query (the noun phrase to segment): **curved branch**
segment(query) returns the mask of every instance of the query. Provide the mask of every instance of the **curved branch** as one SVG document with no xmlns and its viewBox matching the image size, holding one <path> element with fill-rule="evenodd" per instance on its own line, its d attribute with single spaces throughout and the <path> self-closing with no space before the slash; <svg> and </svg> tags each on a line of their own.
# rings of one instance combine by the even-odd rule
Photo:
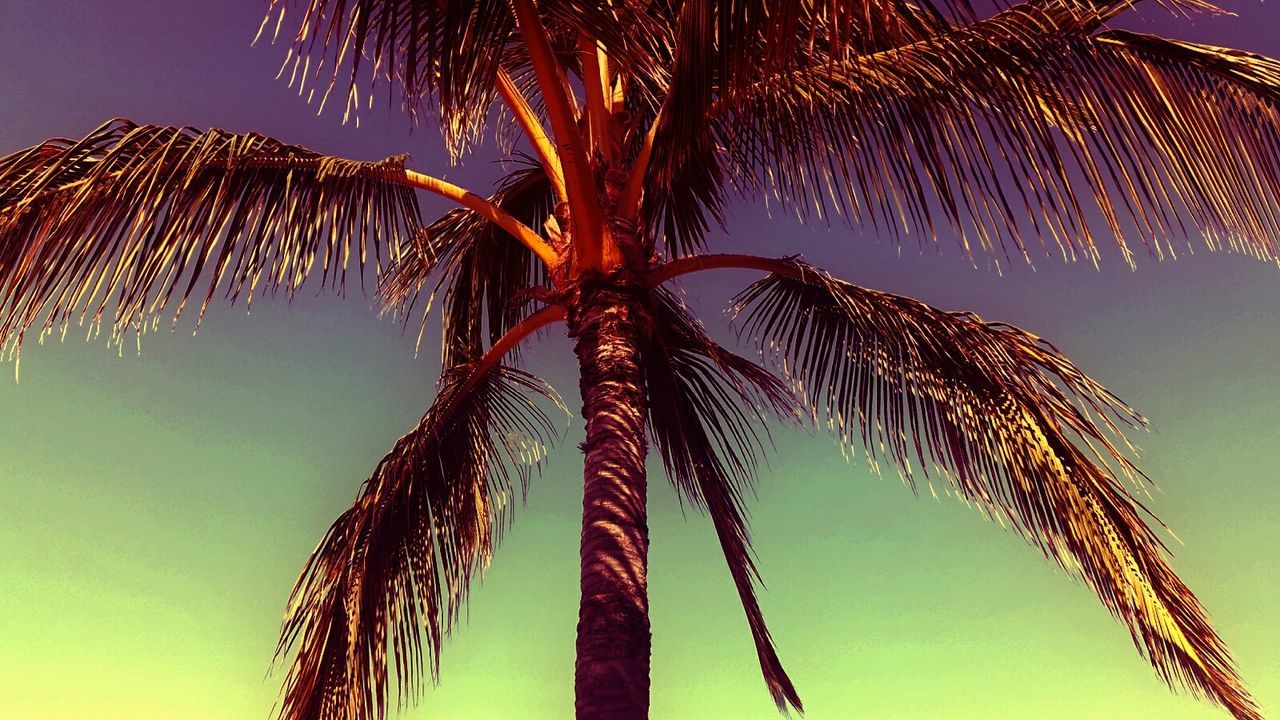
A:
<svg viewBox="0 0 1280 720">
<path fill-rule="evenodd" d="M 447 198 L 462 206 L 472 210 L 501 227 L 536 254 L 549 268 L 559 262 L 559 257 L 552 247 L 531 228 L 488 200 L 474 192 L 436 177 L 403 168 L 394 167 L 373 172 L 381 175 L 383 179 L 408 185 Z M 274 167 L 295 167 L 307 163 L 318 166 L 322 159 L 289 160 L 288 165 L 277 159 L 250 159 L 245 166 Z M 555 178 L 549 175 L 554 185 Z"/>
<path fill-rule="evenodd" d="M 649 287 L 655 287 L 680 276 L 706 270 L 719 269 L 742 269 L 773 273 L 790 278 L 798 278 L 801 274 L 796 263 L 786 259 L 769 258 L 744 254 L 710 254 L 683 257 L 666 263 L 656 268 L 647 275 L 647 283 Z"/>
<path fill-rule="evenodd" d="M 470 375 L 462 387 L 457 396 L 464 396 L 491 370 L 498 365 L 504 356 L 528 336 L 545 326 L 566 319 L 566 309 L 560 305 L 552 305 L 543 308 L 526 318 L 516 325 L 491 346 L 480 359 L 476 361 Z M 447 407 L 442 411 L 446 413 L 452 409 Z"/>
<path fill-rule="evenodd" d="M 556 252 L 532 229 L 484 198 L 475 193 L 437 178 L 408 170 L 403 170 L 404 178 L 409 185 L 447 198 L 483 216 L 501 227 L 536 254 L 549 268 L 559 263 L 559 258 Z"/>
<path fill-rule="evenodd" d="M 497 80 L 497 88 L 504 102 L 520 124 L 539 157 L 543 166 L 552 182 L 559 200 L 568 202 L 562 165 L 553 144 L 535 113 L 508 73 L 500 69 Z"/>
</svg>

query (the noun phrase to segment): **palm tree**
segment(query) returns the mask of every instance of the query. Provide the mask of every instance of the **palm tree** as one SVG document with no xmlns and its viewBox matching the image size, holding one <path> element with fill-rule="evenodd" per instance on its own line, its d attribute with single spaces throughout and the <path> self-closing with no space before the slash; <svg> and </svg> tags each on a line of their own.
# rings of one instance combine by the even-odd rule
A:
<svg viewBox="0 0 1280 720">
<path fill-rule="evenodd" d="M 803 709 L 759 610 L 745 509 L 766 419 L 815 424 L 898 470 L 909 485 L 927 477 L 1017 532 L 1092 588 L 1165 682 L 1216 702 L 1238 719 L 1261 717 L 1196 598 L 1171 570 L 1149 516 L 1129 488 L 1144 483 L 1122 431 L 1146 421 L 1041 339 L 1020 329 L 844 282 L 794 256 L 770 258 L 706 251 L 731 198 L 771 196 L 801 219 L 833 218 L 926 244 L 957 237 L 967 255 L 1030 256 L 1032 240 L 1052 240 L 1067 258 L 1100 259 L 1095 234 L 1110 234 L 1131 264 L 1133 237 L 1158 258 L 1194 231 L 1209 244 L 1275 260 L 1280 253 L 1280 62 L 1246 53 L 1111 29 L 1106 23 L 1132 3 L 1095 0 L 1026 0 L 981 18 L 968 1 L 632 0 L 311 0 L 298 10 L 275 0 L 263 28 L 297 27 L 284 71 L 326 101 L 336 89 L 350 116 L 387 90 L 415 121 L 434 111 L 450 152 L 461 158 L 499 110 L 529 154 L 510 153 L 511 171 L 487 197 L 407 168 L 404 156 L 366 163 L 325 156 L 263 136 L 110 121 L 81 140 L 56 139 L 0 159 L 0 344 L 16 355 L 28 330 L 51 334 L 73 322 L 106 323 L 115 340 L 222 296 L 233 301 L 267 290 L 292 294 L 310 280 L 338 287 L 371 264 L 383 305 L 408 322 L 437 290 L 443 293 L 442 374 L 433 406 L 381 461 L 306 563 L 287 608 L 277 654 L 291 658 L 280 715 L 287 720 L 383 718 L 392 677 L 411 692 L 438 673 L 441 645 L 510 518 L 510 495 L 523 490 L 558 430 L 545 412 L 558 396 L 518 365 L 523 342 L 562 322 L 578 358 L 586 441 L 576 685 L 577 718 L 646 718 L 650 641 L 646 588 L 646 454 L 652 441 L 678 494 L 711 519 L 739 594 L 768 689 L 780 710 Z M 683 276 L 728 267 L 764 273 L 733 301 L 739 335 L 759 345 L 758 363 L 718 345 L 670 287 Z M 458 208 L 423 226 L 416 191 L 448 197 Z M 1214 11 L 1204 0 L 1167 0 L 1177 12 Z"/>
</svg>

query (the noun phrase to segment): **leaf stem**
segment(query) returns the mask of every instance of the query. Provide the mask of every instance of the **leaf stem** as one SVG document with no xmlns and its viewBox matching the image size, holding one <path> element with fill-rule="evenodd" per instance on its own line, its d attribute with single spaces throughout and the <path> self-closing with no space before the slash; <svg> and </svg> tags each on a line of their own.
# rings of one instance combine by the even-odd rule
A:
<svg viewBox="0 0 1280 720">
<path fill-rule="evenodd" d="M 764 257 L 742 254 L 709 254 L 683 257 L 666 263 L 649 272 L 647 279 L 649 287 L 655 287 L 680 276 L 706 270 L 719 269 L 743 269 L 774 273 L 791 278 L 800 278 L 802 274 L 799 265 L 786 259 Z"/>
<path fill-rule="evenodd" d="M 574 259 L 579 269 L 601 269 L 606 242 L 610 242 L 589 162 L 570 101 L 570 92 L 563 68 L 556 58 L 534 0 L 511 0 L 532 63 L 550 120 L 564 174 L 570 210 Z"/>
<path fill-rule="evenodd" d="M 561 261 L 555 250 L 540 237 L 536 232 L 494 204 L 475 193 L 437 178 L 409 170 L 404 170 L 404 179 L 412 186 L 447 198 L 477 213 L 501 227 L 536 254 L 549 267 L 553 267 Z"/>
<path fill-rule="evenodd" d="M 536 114 L 510 76 L 505 70 L 499 70 L 497 80 L 497 88 L 502 99 L 521 126 L 538 155 L 560 201 L 567 202 L 567 197 L 563 169 L 555 148 Z"/>
<path fill-rule="evenodd" d="M 566 308 L 561 305 L 549 305 L 532 314 L 514 326 L 490 347 L 481 358 L 476 361 L 471 373 L 454 397 L 464 397 L 490 371 L 499 364 L 502 359 L 509 351 L 534 332 L 549 324 L 564 320 L 566 316 Z"/>
<path fill-rule="evenodd" d="M 611 144 L 609 140 L 609 113 L 608 102 L 610 98 L 607 58 L 602 51 L 596 39 L 585 33 L 579 33 L 578 44 L 581 67 L 581 78 L 585 92 L 585 114 L 588 120 L 592 150 L 601 154 L 607 163 L 611 157 Z"/>
</svg>

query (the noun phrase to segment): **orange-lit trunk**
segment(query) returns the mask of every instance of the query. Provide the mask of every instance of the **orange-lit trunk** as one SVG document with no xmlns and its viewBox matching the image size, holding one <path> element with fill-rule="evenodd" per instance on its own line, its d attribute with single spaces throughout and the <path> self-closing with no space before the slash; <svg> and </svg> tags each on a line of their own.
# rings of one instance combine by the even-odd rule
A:
<svg viewBox="0 0 1280 720">
<path fill-rule="evenodd" d="M 644 321 L 635 295 L 628 291 L 585 285 L 568 317 L 581 370 L 580 384 L 586 425 L 583 524 L 581 544 L 581 594 L 575 675 L 577 720 L 642 720 L 648 716 L 650 643 L 646 578 L 648 542 L 645 461 L 647 446 L 645 430 L 646 397 L 640 370 L 638 347 Z"/>
</svg>

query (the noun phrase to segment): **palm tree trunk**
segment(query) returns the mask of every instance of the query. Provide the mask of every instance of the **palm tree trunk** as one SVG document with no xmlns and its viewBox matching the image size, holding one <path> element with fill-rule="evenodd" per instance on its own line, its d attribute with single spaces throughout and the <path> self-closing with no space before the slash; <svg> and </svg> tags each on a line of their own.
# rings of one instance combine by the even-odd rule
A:
<svg viewBox="0 0 1280 720">
<path fill-rule="evenodd" d="M 645 431 L 646 397 L 640 368 L 638 344 L 643 332 L 643 315 L 635 294 L 614 288 L 583 286 L 568 318 L 581 371 L 580 382 L 586 426 L 583 525 L 581 543 L 581 594 L 575 675 L 577 720 L 642 720 L 648 716 L 650 643 L 646 578 L 648 542 L 645 461 L 647 446 Z"/>
</svg>

